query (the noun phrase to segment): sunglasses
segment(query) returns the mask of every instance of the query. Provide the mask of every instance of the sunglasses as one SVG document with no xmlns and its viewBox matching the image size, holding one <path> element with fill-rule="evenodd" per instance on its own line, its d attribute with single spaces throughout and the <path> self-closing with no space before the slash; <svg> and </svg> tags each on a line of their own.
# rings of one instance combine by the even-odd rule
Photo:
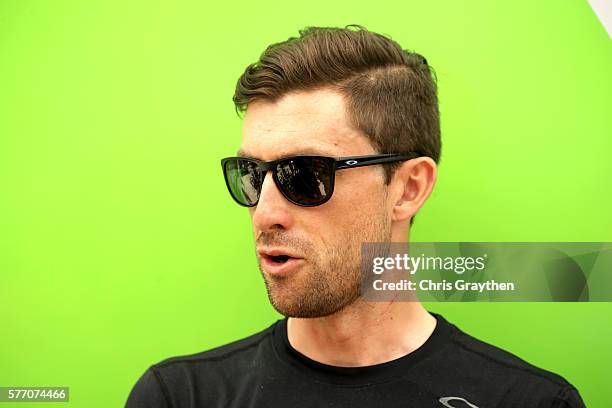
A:
<svg viewBox="0 0 612 408">
<path fill-rule="evenodd" d="M 222 167 L 226 184 L 232 198 L 241 206 L 252 207 L 258 204 L 264 178 L 268 171 L 273 171 L 273 179 L 278 189 L 287 200 L 296 205 L 308 207 L 317 206 L 326 202 L 331 198 L 334 188 L 335 174 L 337 170 L 410 160 L 424 155 L 417 152 L 410 152 L 404 155 L 394 154 L 387 154 L 344 157 L 339 158 L 319 156 L 293 156 L 271 161 L 263 161 L 246 157 L 229 157 L 221 160 Z"/>
</svg>

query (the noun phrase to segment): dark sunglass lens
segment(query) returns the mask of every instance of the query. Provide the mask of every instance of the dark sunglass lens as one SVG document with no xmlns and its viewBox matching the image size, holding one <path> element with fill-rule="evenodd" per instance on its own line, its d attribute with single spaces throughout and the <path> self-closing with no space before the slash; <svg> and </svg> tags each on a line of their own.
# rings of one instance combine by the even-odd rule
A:
<svg viewBox="0 0 612 408">
<path fill-rule="evenodd" d="M 232 159 L 225 162 L 224 170 L 228 188 L 233 198 L 242 205 L 249 206 L 254 206 L 258 201 L 263 179 L 263 174 L 258 171 L 256 162 L 245 159 Z"/>
<path fill-rule="evenodd" d="M 332 161 L 321 158 L 292 158 L 278 164 L 277 169 L 277 176 L 280 183 L 285 194 L 290 200 L 303 205 L 314 205 L 325 202 L 331 192 L 333 172 L 333 165 Z"/>
</svg>

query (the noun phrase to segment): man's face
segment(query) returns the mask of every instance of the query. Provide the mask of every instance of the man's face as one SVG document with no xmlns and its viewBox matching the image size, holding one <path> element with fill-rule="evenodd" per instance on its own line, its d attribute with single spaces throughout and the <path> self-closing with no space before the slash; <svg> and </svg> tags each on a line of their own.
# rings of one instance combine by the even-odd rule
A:
<svg viewBox="0 0 612 408">
<path fill-rule="evenodd" d="M 257 206 L 250 208 L 259 267 L 263 276 L 271 303 L 280 314 L 292 317 L 319 317 L 329 315 L 348 305 L 358 298 L 361 279 L 361 243 L 389 241 L 391 236 L 390 214 L 382 165 L 337 170 L 333 195 L 329 201 L 317 207 L 303 207 L 290 203 L 278 190 L 270 173 L 266 174 Z M 250 104 L 245 115 L 241 151 L 245 155 L 267 161 L 293 155 L 306 154 L 338 157 L 360 155 L 377 154 L 364 135 L 349 126 L 345 113 L 345 104 L 342 95 L 329 89 L 313 91 L 289 93 L 276 102 L 254 102 Z M 282 265 L 265 253 L 276 250 L 292 255 L 291 259 Z"/>
</svg>

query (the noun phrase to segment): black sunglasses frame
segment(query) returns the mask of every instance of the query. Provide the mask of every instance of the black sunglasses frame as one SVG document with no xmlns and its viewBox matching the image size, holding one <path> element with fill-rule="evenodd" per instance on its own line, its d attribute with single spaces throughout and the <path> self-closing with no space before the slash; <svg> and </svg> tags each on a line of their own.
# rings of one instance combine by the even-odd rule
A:
<svg viewBox="0 0 612 408">
<path fill-rule="evenodd" d="M 333 196 L 335 181 L 335 173 L 337 170 L 410 160 L 426 155 L 418 152 L 411 152 L 402 155 L 398 154 L 385 154 L 358 156 L 338 157 L 303 155 L 290 156 L 271 161 L 264 161 L 253 158 L 242 156 L 226 157 L 221 160 L 221 164 L 227 189 L 235 202 L 244 207 L 253 207 L 258 204 L 261 191 L 261 185 L 258 194 L 257 201 L 251 205 L 245 204 L 239 201 L 233 194 L 228 178 L 226 167 L 226 163 L 235 160 L 246 160 L 255 163 L 259 172 L 265 173 L 264 178 L 268 171 L 273 171 L 273 179 L 277 188 L 287 200 L 296 205 L 304 207 L 312 207 L 321 205 L 328 201 Z M 277 170 L 278 164 L 298 158 L 324 160 L 331 164 L 329 192 L 322 201 L 311 204 L 304 204 L 291 199 L 285 191 L 281 181 L 278 179 Z"/>
</svg>

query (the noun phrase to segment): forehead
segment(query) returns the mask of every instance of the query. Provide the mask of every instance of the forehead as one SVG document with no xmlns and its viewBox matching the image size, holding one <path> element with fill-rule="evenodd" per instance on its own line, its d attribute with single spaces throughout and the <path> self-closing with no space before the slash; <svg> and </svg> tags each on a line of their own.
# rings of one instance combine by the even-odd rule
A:
<svg viewBox="0 0 612 408">
<path fill-rule="evenodd" d="M 361 132 L 351 127 L 346 116 L 344 97 L 339 93 L 330 89 L 321 89 L 288 93 L 275 102 L 257 101 L 249 104 L 245 115 L 240 153 L 265 160 L 271 160 L 293 154 L 317 154 L 335 156 L 367 154 L 372 151 L 369 142 Z"/>
</svg>

